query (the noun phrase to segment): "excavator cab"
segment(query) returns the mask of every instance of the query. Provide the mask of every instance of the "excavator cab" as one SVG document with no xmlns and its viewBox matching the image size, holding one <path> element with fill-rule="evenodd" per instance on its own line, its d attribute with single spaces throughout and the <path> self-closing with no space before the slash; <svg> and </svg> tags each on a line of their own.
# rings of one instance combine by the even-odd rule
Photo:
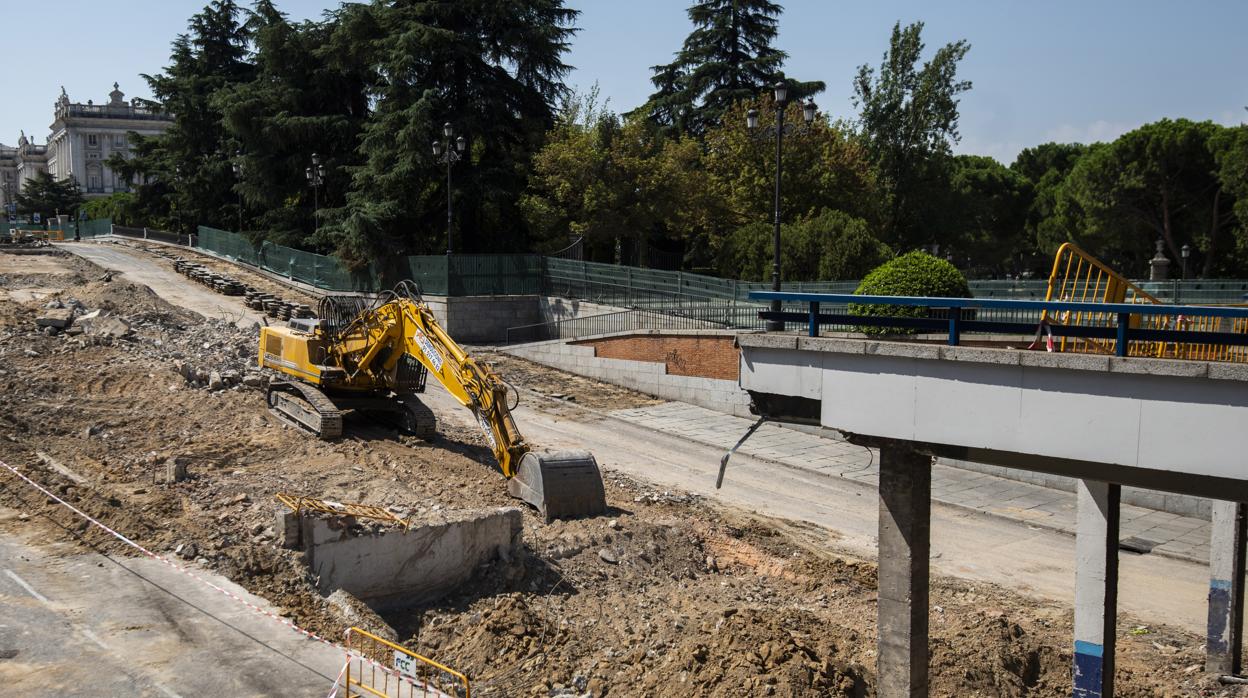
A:
<svg viewBox="0 0 1248 698">
<path fill-rule="evenodd" d="M 292 381 L 270 383 L 268 404 L 277 417 L 326 439 L 341 436 L 343 410 L 396 415 L 401 429 L 427 437 L 433 437 L 436 419 L 417 397 L 431 375 L 460 403 L 471 410 L 508 483 L 508 493 L 534 506 L 546 520 L 604 514 L 606 507 L 603 483 L 596 460 L 587 452 L 537 453 L 522 437 L 512 418 L 509 396 L 519 396 L 489 365 L 472 359 L 440 326 L 414 283 L 406 282 L 377 298 L 329 297 L 322 300 L 318 318 L 302 320 L 287 327 L 261 327 L 259 365 L 285 373 Z"/>
</svg>

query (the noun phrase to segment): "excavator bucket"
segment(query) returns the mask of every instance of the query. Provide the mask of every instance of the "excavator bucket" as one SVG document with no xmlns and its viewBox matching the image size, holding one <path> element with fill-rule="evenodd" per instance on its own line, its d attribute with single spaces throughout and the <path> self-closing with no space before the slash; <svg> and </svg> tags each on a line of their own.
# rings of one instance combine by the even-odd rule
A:
<svg viewBox="0 0 1248 698">
<path fill-rule="evenodd" d="M 508 483 L 508 493 L 529 503 L 541 512 L 547 523 L 555 519 L 605 514 L 606 507 L 603 481 L 596 461 L 590 453 L 581 451 L 568 451 L 555 453 L 528 452 L 523 456 L 514 476 Z"/>
</svg>

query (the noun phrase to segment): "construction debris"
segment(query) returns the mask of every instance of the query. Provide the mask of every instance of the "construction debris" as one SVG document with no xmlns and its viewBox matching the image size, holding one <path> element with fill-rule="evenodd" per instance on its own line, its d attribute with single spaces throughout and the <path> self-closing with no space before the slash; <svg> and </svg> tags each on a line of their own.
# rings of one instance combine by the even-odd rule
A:
<svg viewBox="0 0 1248 698">
<path fill-rule="evenodd" d="M 63 329 L 69 326 L 74 320 L 73 310 L 69 309 L 51 309 L 45 311 L 42 315 L 38 316 L 35 321 L 38 326 L 45 327 L 50 327 L 58 329 Z"/>
<path fill-rule="evenodd" d="M 326 599 L 299 551 L 282 548 L 283 521 L 274 522 L 276 492 L 315 492 L 321 499 L 360 503 L 424 522 L 454 516 L 457 509 L 494 509 L 511 503 L 481 460 L 484 437 L 471 421 L 446 419 L 440 431 L 449 448 L 379 430 L 337 442 L 310 441 L 271 419 L 260 393 L 241 387 L 263 377 L 253 371 L 255 334 L 226 319 L 207 319 L 182 311 L 121 277 L 99 282 L 100 269 L 73 261 L 71 276 L 19 280 L 31 289 L 59 285 L 58 302 L 83 316 L 96 309 L 130 324 L 127 337 L 44 335 L 35 322 L 47 300 L 0 304 L 0 456 L 67 501 L 153 551 L 201 564 L 270 601 L 284 617 L 326 637 L 338 637 L 351 624 L 397 639 L 412 650 L 449 662 L 473 676 L 473 696 L 831 696 L 875 695 L 876 566 L 837 549 L 836 533 L 810 524 L 766 518 L 607 470 L 604 484 L 612 518 L 540 523 L 526 510 L 520 544 L 509 556 L 484 562 L 439 602 L 388 612 L 384 620 L 344 594 Z M 932 579 L 932 695 L 1052 698 L 1070 695 L 1071 607 L 984 584 L 939 577 Z M 1199 672 L 1204 638 L 1122 610 L 1122 627 L 1148 624 L 1149 634 L 1119 637 L 1117 696 L 1230 696 L 1234 690 Z M 78 541 L 113 555 L 133 554 L 127 546 L 94 527 L 66 536 L 80 520 L 43 496 L 29 496 L 5 479 L 0 506 L 26 514 L 9 525 L 33 541 Z M 528 364 L 523 372 L 500 369 L 520 389 L 577 394 L 578 403 L 611 410 L 650 404 L 646 398 Z M 568 424 L 582 418 L 561 401 L 547 412 Z M 179 457 L 190 466 L 184 480 L 163 481 Z M 225 387 L 213 393 L 187 389 L 208 386 L 215 371 Z M 79 482 L 35 454 L 39 452 L 83 480 Z M 0 287 L 12 290 L 13 274 Z"/>
</svg>

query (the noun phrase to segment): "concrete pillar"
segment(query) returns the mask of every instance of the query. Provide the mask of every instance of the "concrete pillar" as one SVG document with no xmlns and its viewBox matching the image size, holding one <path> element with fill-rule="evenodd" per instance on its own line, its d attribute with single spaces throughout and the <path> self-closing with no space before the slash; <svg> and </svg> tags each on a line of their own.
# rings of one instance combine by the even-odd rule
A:
<svg viewBox="0 0 1248 698">
<path fill-rule="evenodd" d="M 883 446 L 880 450 L 878 576 L 878 694 L 881 698 L 924 697 L 928 695 L 928 654 L 931 458 L 914 452 L 903 442 Z"/>
<path fill-rule="evenodd" d="M 1244 602 L 1245 546 L 1245 503 L 1212 500 L 1210 567 L 1210 584 L 1208 604 L 1206 671 L 1221 674 L 1239 674 L 1241 667 L 1240 661 Z"/>
<path fill-rule="evenodd" d="M 1073 675 L 1073 698 L 1112 698 L 1113 688 L 1115 650 L 1120 498 L 1120 485 L 1080 479 L 1077 483 L 1076 573 Z"/>
</svg>

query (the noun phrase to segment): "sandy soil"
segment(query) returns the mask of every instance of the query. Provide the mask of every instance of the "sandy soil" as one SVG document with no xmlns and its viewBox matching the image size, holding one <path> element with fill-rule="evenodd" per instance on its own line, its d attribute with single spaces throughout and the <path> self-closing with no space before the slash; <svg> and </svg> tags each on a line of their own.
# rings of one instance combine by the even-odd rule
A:
<svg viewBox="0 0 1248 698">
<path fill-rule="evenodd" d="M 447 425 L 432 444 L 402 437 L 375 425 L 353 424 L 340 442 L 321 442 L 286 427 L 266 412 L 261 391 L 240 386 L 211 392 L 188 383 L 178 364 L 244 360 L 254 351 L 246 331 L 226 331 L 123 281 L 102 282 L 86 262 L 72 261 L 73 273 L 21 279 L 21 283 L 64 287 L 61 296 L 128 316 L 137 332 L 129 339 L 51 336 L 36 332 L 33 320 L 42 303 L 3 303 L 0 318 L 0 456 L 146 546 L 170 555 L 180 544 L 190 560 L 222 572 L 311 629 L 339 638 L 346 622 L 315 590 L 297 554 L 276 546 L 272 526 L 277 491 L 427 511 L 512 505 L 477 431 Z M 836 551 L 834 532 L 799 522 L 762 518 L 607 471 L 608 517 L 543 525 L 526 510 L 523 565 L 485 567 L 463 590 L 434 604 L 382 616 L 408 646 L 470 674 L 477 695 L 802 696 L 874 696 L 876 566 Z M 1066 696 L 1070 691 L 1071 610 L 988 586 L 936 578 L 932 590 L 932 694 L 940 696 Z M 1237 695 L 1201 676 L 1202 639 L 1164 627 L 1142 627 L 1122 617 L 1117 690 L 1121 696 Z M 499 366 L 516 385 L 606 409 L 649 398 L 513 361 Z M 63 538 L 59 524 L 77 529 L 83 542 L 128 555 L 120 543 L 84 526 L 7 475 L 0 475 L 0 503 L 31 514 L 21 525 Z M 173 456 L 187 459 L 190 478 L 164 483 L 165 461 Z M 81 484 L 45 465 L 50 460 L 79 475 Z"/>
</svg>

